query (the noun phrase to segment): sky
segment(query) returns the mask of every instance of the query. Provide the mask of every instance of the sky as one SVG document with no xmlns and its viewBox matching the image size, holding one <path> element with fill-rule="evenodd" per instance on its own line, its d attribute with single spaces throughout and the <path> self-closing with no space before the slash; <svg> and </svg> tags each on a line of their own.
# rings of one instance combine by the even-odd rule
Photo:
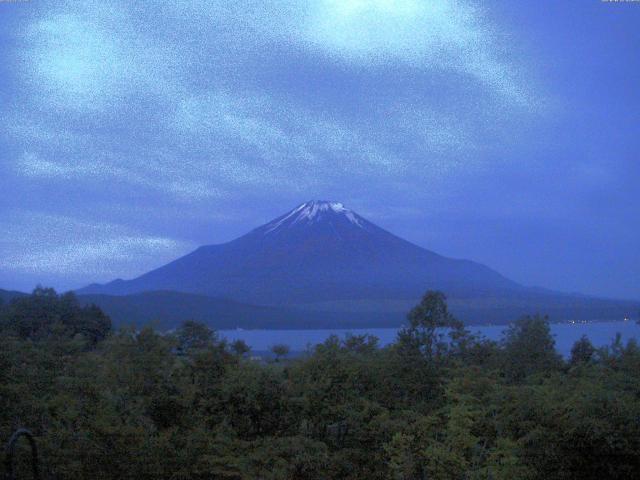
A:
<svg viewBox="0 0 640 480">
<path fill-rule="evenodd" d="M 375 223 L 419 245 L 447 256 L 481 261 L 521 284 L 616 298 L 640 299 L 640 2 L 605 2 L 598 0 L 483 1 L 455 0 L 211 0 L 207 2 L 0 0 L 0 288 L 30 290 L 38 283 L 64 290 L 119 278 L 132 278 L 203 245 L 226 242 L 312 198 L 339 201 Z"/>
</svg>

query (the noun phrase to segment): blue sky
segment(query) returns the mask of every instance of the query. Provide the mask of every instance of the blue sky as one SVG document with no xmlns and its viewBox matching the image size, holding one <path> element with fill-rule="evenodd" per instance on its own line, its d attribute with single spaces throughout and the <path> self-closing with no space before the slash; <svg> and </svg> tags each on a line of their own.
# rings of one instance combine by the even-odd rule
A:
<svg viewBox="0 0 640 480">
<path fill-rule="evenodd" d="M 501 1 L 351 0 L 213 0 L 208 2 L 36 1 L 0 4 L 0 288 L 30 289 L 38 282 L 65 290 L 96 281 L 133 277 L 202 245 L 227 241 L 307 200 L 317 198 L 341 201 L 372 221 L 420 245 L 446 255 L 477 260 L 524 284 L 622 298 L 640 298 L 640 161 L 640 3 L 607 3 L 596 0 L 516 2 Z"/>
</svg>

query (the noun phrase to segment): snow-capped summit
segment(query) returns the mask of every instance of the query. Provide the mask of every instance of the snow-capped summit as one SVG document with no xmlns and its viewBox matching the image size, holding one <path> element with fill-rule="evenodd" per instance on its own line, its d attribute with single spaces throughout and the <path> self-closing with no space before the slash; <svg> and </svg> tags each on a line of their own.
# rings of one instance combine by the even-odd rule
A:
<svg viewBox="0 0 640 480">
<path fill-rule="evenodd" d="M 260 228 L 267 234 L 273 232 L 284 227 L 291 227 L 295 225 L 306 225 L 325 221 L 332 222 L 337 222 L 342 218 L 346 219 L 348 222 L 363 229 L 365 220 L 339 202 L 332 201 L 312 200 L 300 205 L 289 212 Z"/>
<path fill-rule="evenodd" d="M 312 219 L 322 212 L 346 213 L 353 213 L 339 202 L 316 200 L 312 200 L 302 204 L 292 211 L 298 212 L 302 217 Z"/>
</svg>

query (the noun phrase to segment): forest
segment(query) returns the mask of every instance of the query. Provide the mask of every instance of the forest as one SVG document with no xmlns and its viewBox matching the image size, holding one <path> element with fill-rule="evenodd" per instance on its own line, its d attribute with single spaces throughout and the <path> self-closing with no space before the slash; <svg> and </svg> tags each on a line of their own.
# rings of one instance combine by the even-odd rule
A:
<svg viewBox="0 0 640 480">
<path fill-rule="evenodd" d="M 205 325 L 190 320 L 169 334 L 146 328 L 112 328 L 110 319 L 96 306 L 81 306 L 74 296 L 39 287 L 29 296 L 15 299 L 0 307 L 0 438 L 3 442 L 20 426 L 32 430 L 39 448 L 42 477 L 53 479 L 474 479 L 621 479 L 640 478 L 640 349 L 634 340 L 623 345 L 619 337 L 607 347 L 597 349 L 584 337 L 573 346 L 570 358 L 562 358 L 555 349 L 547 318 L 537 315 L 515 319 L 506 329 L 500 343 L 474 336 L 448 312 L 445 295 L 430 290 L 410 313 L 395 343 L 382 349 L 372 335 L 333 337 L 295 357 L 281 344 L 277 358 L 255 358 L 243 342 L 228 343 Z M 27 448 L 19 449 L 19 478 L 29 478 Z"/>
</svg>

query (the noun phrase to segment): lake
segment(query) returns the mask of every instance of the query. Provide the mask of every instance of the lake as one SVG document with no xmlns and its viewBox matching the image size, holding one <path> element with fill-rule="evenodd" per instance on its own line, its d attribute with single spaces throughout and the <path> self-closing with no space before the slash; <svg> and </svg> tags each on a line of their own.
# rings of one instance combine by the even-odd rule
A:
<svg viewBox="0 0 640 480">
<path fill-rule="evenodd" d="M 289 346 L 292 352 L 300 352 L 311 346 L 324 342 L 331 335 L 336 335 L 343 339 L 349 333 L 356 335 L 370 334 L 379 338 L 381 347 L 395 342 L 398 329 L 390 328 L 372 328 L 370 329 L 332 329 L 310 330 L 220 330 L 220 335 L 231 341 L 242 339 L 249 345 L 254 353 L 269 351 L 270 347 L 276 344 L 285 344 Z M 567 323 L 551 324 L 551 329 L 556 342 L 556 348 L 563 356 L 569 356 L 572 344 L 583 335 L 587 336 L 597 348 L 611 343 L 615 337 L 616 333 L 620 333 L 624 342 L 632 338 L 640 339 L 640 326 L 634 321 L 618 321 L 614 322 Z M 472 333 L 479 333 L 492 340 L 499 340 L 506 326 L 472 326 L 467 327 Z"/>
</svg>

